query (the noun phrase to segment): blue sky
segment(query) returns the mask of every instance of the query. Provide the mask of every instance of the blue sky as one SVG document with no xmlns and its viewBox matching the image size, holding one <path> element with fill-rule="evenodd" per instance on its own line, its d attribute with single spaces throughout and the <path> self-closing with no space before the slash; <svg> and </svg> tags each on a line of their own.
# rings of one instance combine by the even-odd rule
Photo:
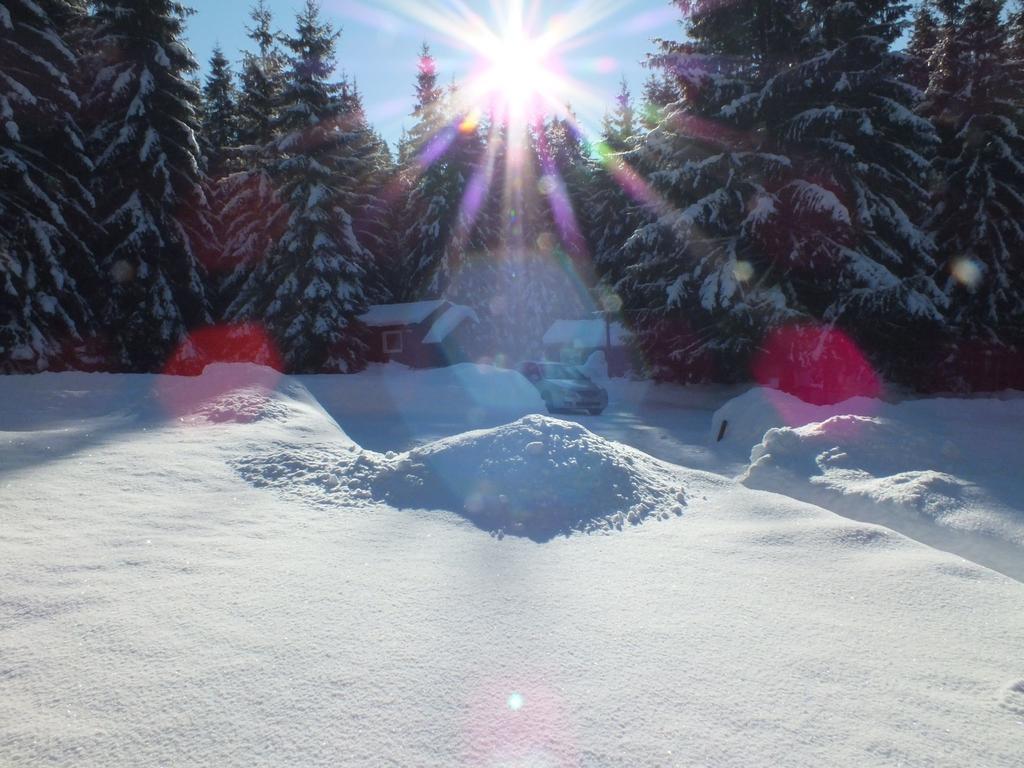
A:
<svg viewBox="0 0 1024 768">
<path fill-rule="evenodd" d="M 422 42 L 430 43 L 439 62 L 443 81 L 465 78 L 474 66 L 474 54 L 466 49 L 470 32 L 460 25 L 440 20 L 460 7 L 471 9 L 495 29 L 501 28 L 500 18 L 510 2 L 499 0 L 322 0 L 324 16 L 344 30 L 338 49 L 338 66 L 359 83 L 370 119 L 389 141 L 396 142 L 403 126 L 409 126 L 418 51 Z M 679 12 L 666 0 L 526 0 L 526 15 L 534 14 L 534 28 L 542 30 L 561 16 L 567 28 L 579 31 L 561 59 L 566 72 L 583 88 L 572 104 L 587 130 L 597 129 L 604 108 L 612 103 L 621 77 L 625 76 L 636 96 L 648 74 L 639 64 L 653 48 L 652 37 L 680 37 Z M 196 13 L 188 22 L 188 41 L 205 71 L 213 47 L 218 41 L 228 57 L 236 66 L 249 42 L 244 30 L 249 24 L 250 0 L 190 0 Z M 295 13 L 304 0 L 268 0 L 278 28 L 289 33 L 293 29 Z"/>
</svg>

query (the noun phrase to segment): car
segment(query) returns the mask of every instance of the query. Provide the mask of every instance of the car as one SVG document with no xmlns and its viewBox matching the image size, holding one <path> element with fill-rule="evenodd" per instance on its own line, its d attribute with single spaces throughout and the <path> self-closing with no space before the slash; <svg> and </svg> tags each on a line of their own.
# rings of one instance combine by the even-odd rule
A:
<svg viewBox="0 0 1024 768">
<path fill-rule="evenodd" d="M 542 361 L 527 361 L 520 364 L 518 371 L 537 388 L 545 402 L 549 413 L 586 412 L 592 415 L 600 415 L 608 405 L 607 391 L 587 377 L 578 367 L 562 363 Z"/>
</svg>

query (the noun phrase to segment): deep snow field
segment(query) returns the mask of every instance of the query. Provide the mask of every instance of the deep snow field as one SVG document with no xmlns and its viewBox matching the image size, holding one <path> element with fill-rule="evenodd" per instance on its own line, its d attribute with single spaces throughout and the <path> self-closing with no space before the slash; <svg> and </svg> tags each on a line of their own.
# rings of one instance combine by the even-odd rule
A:
<svg viewBox="0 0 1024 768">
<path fill-rule="evenodd" d="M 968 400 L 855 401 L 817 409 L 776 392 L 612 381 L 610 409 L 602 416 L 548 418 L 535 391 L 517 374 L 476 365 L 422 372 L 379 366 L 357 376 L 285 377 L 253 366 L 213 366 L 198 378 L 67 374 L 0 378 L 0 766 L 853 766 L 1022 766 L 1024 751 L 1024 399 L 1018 393 Z"/>
</svg>

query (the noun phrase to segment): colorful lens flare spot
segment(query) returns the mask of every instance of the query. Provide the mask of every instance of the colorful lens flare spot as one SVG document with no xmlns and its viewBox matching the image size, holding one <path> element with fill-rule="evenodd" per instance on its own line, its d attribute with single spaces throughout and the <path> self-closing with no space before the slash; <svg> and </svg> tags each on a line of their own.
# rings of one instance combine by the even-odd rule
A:
<svg viewBox="0 0 1024 768">
<path fill-rule="evenodd" d="M 953 277 L 961 284 L 970 289 L 976 288 L 980 284 L 982 277 L 982 269 L 976 260 L 969 258 L 961 258 L 954 261 L 951 269 Z"/>
<path fill-rule="evenodd" d="M 512 711 L 516 712 L 522 709 L 525 703 L 525 700 L 522 694 L 518 693 L 513 693 L 508 696 L 507 702 L 508 708 Z"/>
</svg>

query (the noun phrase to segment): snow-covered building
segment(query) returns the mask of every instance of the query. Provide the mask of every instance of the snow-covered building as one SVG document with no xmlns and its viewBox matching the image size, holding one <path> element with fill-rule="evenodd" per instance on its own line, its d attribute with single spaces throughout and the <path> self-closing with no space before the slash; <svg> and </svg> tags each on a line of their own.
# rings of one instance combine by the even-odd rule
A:
<svg viewBox="0 0 1024 768">
<path fill-rule="evenodd" d="M 467 360 L 473 326 L 480 321 L 472 308 L 443 300 L 423 301 L 372 306 L 359 318 L 370 330 L 370 359 L 379 362 L 393 361 L 419 368 L 440 367 Z"/>
<path fill-rule="evenodd" d="M 545 355 L 548 359 L 582 365 L 594 351 L 604 351 L 608 364 L 609 375 L 622 376 L 632 367 L 634 341 L 631 332 L 618 321 L 607 321 L 602 317 L 584 319 L 555 321 L 542 338 Z"/>
</svg>

